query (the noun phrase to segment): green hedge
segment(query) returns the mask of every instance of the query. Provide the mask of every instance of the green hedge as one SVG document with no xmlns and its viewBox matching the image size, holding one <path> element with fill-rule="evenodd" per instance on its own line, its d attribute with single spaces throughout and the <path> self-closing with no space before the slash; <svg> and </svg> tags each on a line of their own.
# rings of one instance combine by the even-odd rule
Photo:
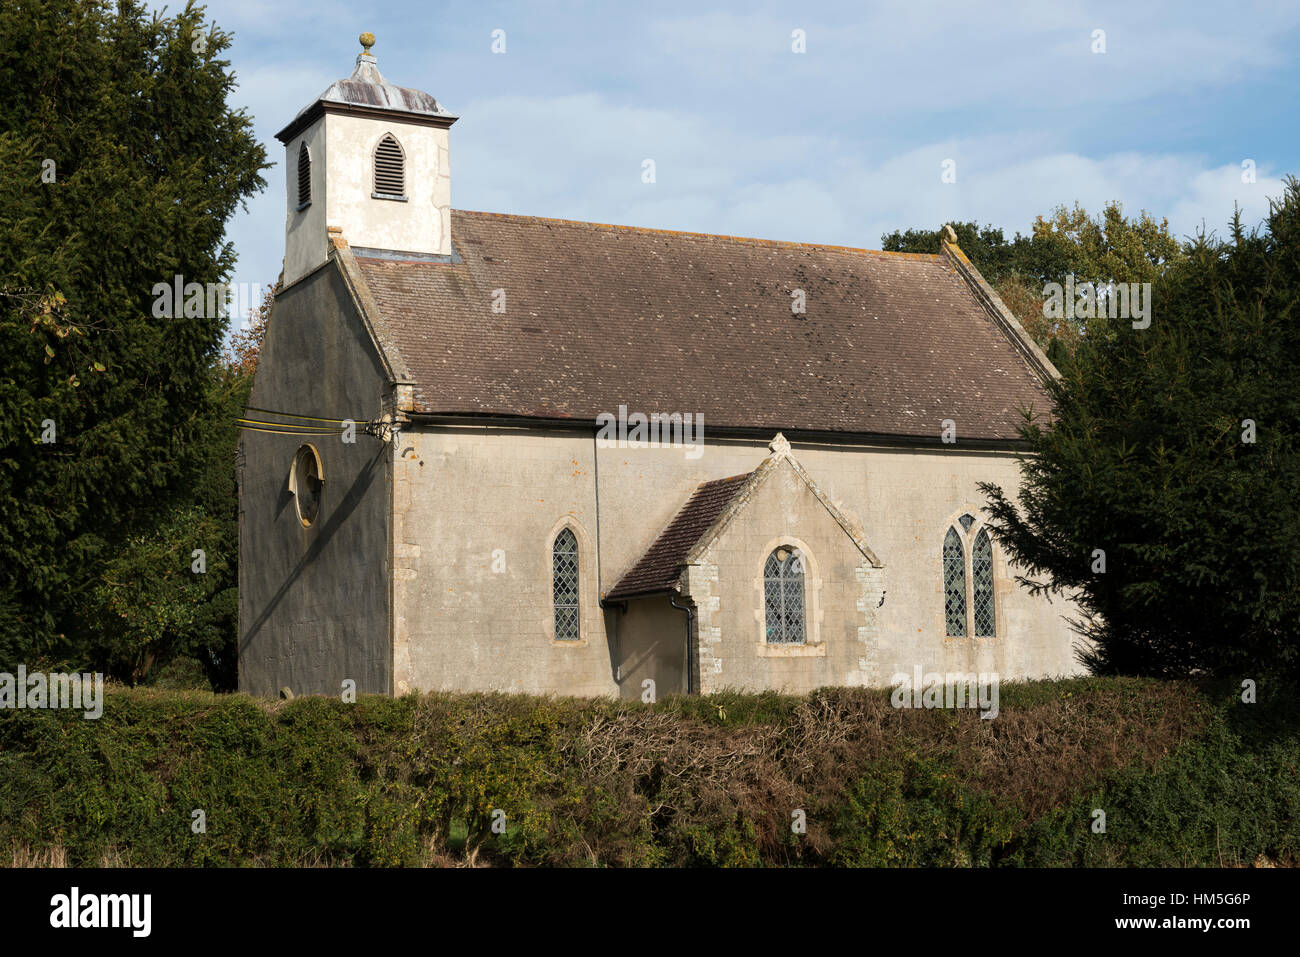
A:
<svg viewBox="0 0 1300 957">
<path fill-rule="evenodd" d="M 894 710 L 886 692 L 828 688 L 806 696 L 723 694 L 648 705 L 510 695 L 363 697 L 355 704 L 315 697 L 272 705 L 243 696 L 154 690 L 110 690 L 99 721 L 66 711 L 0 711 L 0 840 L 14 862 L 117 863 L 142 866 L 289 865 L 406 866 L 471 862 L 526 865 L 866 865 L 1218 865 L 1300 861 L 1300 717 L 1291 701 L 1245 705 L 1230 691 L 1177 682 L 1089 678 L 1002 686 L 1000 716 L 983 722 L 974 711 Z M 1106 811 L 1106 833 L 1092 833 L 1094 808 Z M 191 829 L 196 808 L 207 817 L 204 834 Z"/>
</svg>

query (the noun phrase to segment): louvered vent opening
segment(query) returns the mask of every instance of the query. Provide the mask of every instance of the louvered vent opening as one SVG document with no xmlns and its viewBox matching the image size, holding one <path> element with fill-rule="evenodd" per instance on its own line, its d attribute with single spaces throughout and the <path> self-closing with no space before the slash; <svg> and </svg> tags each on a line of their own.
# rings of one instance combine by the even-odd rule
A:
<svg viewBox="0 0 1300 957">
<path fill-rule="evenodd" d="M 380 141 L 375 152 L 375 192 L 397 196 L 404 195 L 404 158 L 400 145 L 390 133 Z"/>
<path fill-rule="evenodd" d="M 298 162 L 298 202 L 300 207 L 307 205 L 311 202 L 310 158 L 307 146 L 304 142 L 300 147 Z"/>
</svg>

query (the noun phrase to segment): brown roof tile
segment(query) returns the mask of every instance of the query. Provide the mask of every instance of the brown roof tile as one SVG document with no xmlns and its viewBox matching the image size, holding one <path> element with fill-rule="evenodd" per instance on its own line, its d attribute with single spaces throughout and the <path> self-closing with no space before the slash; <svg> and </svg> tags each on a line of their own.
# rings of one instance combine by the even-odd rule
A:
<svg viewBox="0 0 1300 957">
<path fill-rule="evenodd" d="M 1020 405 L 1049 406 L 1040 380 L 944 256 L 891 253 L 453 210 L 452 233 L 459 264 L 358 257 L 357 261 L 415 379 L 415 411 L 448 414 L 474 413 L 592 420 L 625 404 L 631 412 L 697 412 L 709 426 L 939 437 L 942 419 L 955 419 L 959 438 L 1014 439 Z M 791 314 L 791 292 L 799 288 L 807 295 L 807 316 Z M 492 313 L 493 290 L 505 290 L 505 314 Z"/>
<path fill-rule="evenodd" d="M 605 598 L 614 599 L 669 590 L 677 582 L 682 564 L 690 550 L 716 521 L 752 473 L 747 473 L 701 484 L 684 506 L 641 558 L 613 587 Z"/>
</svg>

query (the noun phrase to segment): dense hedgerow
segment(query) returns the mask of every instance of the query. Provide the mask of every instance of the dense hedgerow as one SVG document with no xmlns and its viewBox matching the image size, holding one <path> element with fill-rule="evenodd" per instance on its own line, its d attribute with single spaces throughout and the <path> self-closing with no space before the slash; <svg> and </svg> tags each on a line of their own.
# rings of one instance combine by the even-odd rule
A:
<svg viewBox="0 0 1300 957">
<path fill-rule="evenodd" d="M 1291 703 L 1244 705 L 1234 696 L 1185 683 L 1129 679 L 1075 679 L 1004 686 L 998 719 L 983 722 L 975 711 L 896 711 L 885 692 L 830 688 L 805 696 L 723 694 L 645 704 L 484 694 L 361 698 L 356 704 L 315 697 L 271 705 L 241 695 L 111 690 L 101 720 L 85 721 L 77 711 L 0 712 L 0 840 L 14 860 L 147 866 L 244 865 L 406 866 L 436 864 L 752 866 L 795 865 L 1213 865 L 1300 860 L 1300 717 Z M 1095 807 L 1107 811 L 1106 834 L 1090 831 Z M 202 809 L 207 831 L 192 833 L 192 814 Z M 797 809 L 807 818 L 806 834 L 790 828 Z M 505 813 L 503 834 L 491 828 L 497 809 Z"/>
</svg>

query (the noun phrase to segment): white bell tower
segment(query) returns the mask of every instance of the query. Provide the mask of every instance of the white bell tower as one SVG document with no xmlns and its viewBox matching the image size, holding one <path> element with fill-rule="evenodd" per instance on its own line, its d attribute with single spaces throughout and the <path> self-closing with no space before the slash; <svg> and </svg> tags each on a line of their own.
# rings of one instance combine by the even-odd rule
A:
<svg viewBox="0 0 1300 957">
<path fill-rule="evenodd" d="M 390 84 L 380 73 L 370 51 L 376 40 L 371 33 L 359 36 L 363 49 L 350 76 L 337 81 L 275 136 L 285 145 L 286 194 L 286 246 L 283 283 L 287 286 L 327 261 L 329 227 L 338 227 L 351 247 L 358 252 L 402 253 L 421 259 L 451 257 L 449 127 L 459 118 L 443 109 L 428 93 Z"/>
</svg>

